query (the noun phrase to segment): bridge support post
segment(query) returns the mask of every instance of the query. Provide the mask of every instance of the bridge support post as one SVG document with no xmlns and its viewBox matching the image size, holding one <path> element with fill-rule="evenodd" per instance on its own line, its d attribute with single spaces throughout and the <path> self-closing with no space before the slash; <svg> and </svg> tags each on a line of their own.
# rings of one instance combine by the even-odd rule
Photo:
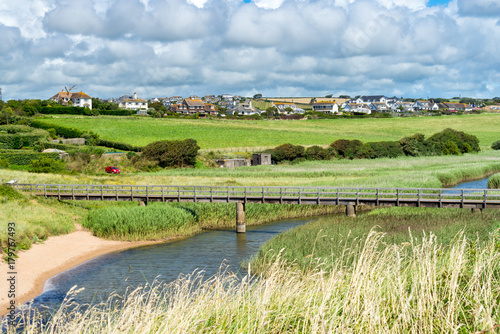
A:
<svg viewBox="0 0 500 334">
<path fill-rule="evenodd" d="M 236 232 L 239 233 L 245 233 L 246 231 L 245 218 L 245 203 L 241 202 L 237 202 L 236 205 Z"/>
<path fill-rule="evenodd" d="M 349 217 L 356 217 L 356 207 L 353 205 L 346 205 L 346 216 Z"/>
</svg>

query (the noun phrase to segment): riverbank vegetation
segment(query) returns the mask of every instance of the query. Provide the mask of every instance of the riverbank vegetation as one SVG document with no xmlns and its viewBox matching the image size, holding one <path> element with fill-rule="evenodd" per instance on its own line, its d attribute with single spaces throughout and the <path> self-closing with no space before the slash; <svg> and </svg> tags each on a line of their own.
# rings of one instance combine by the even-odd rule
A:
<svg viewBox="0 0 500 334">
<path fill-rule="evenodd" d="M 146 333 L 262 333 L 316 333 L 342 333 L 346 332 L 367 333 L 446 333 L 450 332 L 469 333 L 493 330 L 500 322 L 500 270 L 500 235 L 496 233 L 485 239 L 459 232 L 446 244 L 431 232 L 418 238 L 407 237 L 404 243 L 392 243 L 383 232 L 371 231 L 361 239 L 351 239 L 339 249 L 337 257 L 327 255 L 322 259 L 315 249 L 305 255 L 311 265 L 300 266 L 278 257 L 258 279 L 251 275 L 239 279 L 236 275 L 223 271 L 212 278 L 203 278 L 200 273 L 186 274 L 170 284 L 153 283 L 119 295 L 113 294 L 107 302 L 89 307 L 76 304 L 73 290 L 50 321 L 43 321 L 42 316 L 27 312 L 19 314 L 18 324 L 25 332 L 50 333 L 100 333 L 123 332 Z M 322 230 L 312 241 L 322 238 Z"/>
<path fill-rule="evenodd" d="M 69 208 L 63 204 L 53 200 L 41 198 L 35 198 L 20 193 L 5 185 L 0 185 L 0 252 L 6 249 L 8 241 L 8 223 L 15 223 L 15 230 L 16 250 L 27 249 L 34 243 L 40 242 L 51 236 L 70 233 L 75 230 L 74 222 L 78 222 L 84 212 L 76 208 Z"/>
<path fill-rule="evenodd" d="M 414 242 L 419 243 L 432 233 L 443 247 L 447 247 L 458 239 L 461 233 L 472 239 L 469 251 L 474 252 L 475 243 L 482 243 L 488 240 L 491 234 L 500 228 L 500 211 L 495 209 L 484 210 L 480 213 L 462 209 L 408 208 L 395 208 L 378 209 L 359 215 L 355 218 L 349 218 L 342 216 L 325 217 L 306 225 L 300 226 L 279 235 L 266 243 L 252 262 L 252 269 L 264 272 L 272 265 L 278 257 L 287 263 L 304 271 L 321 263 L 323 268 L 330 270 L 335 264 L 338 259 L 343 257 L 345 249 L 362 246 L 373 229 L 384 234 L 379 251 L 394 245 L 408 245 Z M 345 264 L 349 264 L 357 258 L 345 259 L 350 262 Z"/>
<path fill-rule="evenodd" d="M 103 238 L 132 241 L 143 240 L 158 240 L 177 237 L 189 236 L 208 228 L 226 228 L 234 225 L 236 220 L 236 209 L 234 204 L 210 203 L 154 203 L 144 207 L 132 206 L 112 206 L 90 211 L 88 215 L 83 222 L 83 226 L 90 229 L 97 236 Z M 245 212 L 247 225 L 254 225 L 273 221 L 281 219 L 338 213 L 343 211 L 343 207 L 304 205 L 247 204 Z"/>
<path fill-rule="evenodd" d="M 500 174 L 495 174 L 497 175 L 493 175 L 488 181 L 488 188 L 493 189 L 500 189 Z"/>
</svg>

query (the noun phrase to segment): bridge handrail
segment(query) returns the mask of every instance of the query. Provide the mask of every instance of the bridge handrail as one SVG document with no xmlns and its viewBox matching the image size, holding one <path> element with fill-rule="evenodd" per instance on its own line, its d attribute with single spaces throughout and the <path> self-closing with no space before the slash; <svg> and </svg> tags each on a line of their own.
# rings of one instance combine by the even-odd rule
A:
<svg viewBox="0 0 500 334">
<path fill-rule="evenodd" d="M 435 200 L 459 199 L 463 202 L 473 199 L 475 200 L 492 201 L 500 198 L 500 189 L 466 189 L 444 188 L 401 188 L 349 187 L 301 187 L 295 186 L 291 187 L 267 186 L 202 186 L 154 185 L 107 185 L 85 184 L 37 184 L 22 183 L 10 185 L 14 188 L 35 193 L 66 195 L 86 195 L 87 199 L 91 196 L 110 196 L 129 195 L 133 198 L 135 196 L 176 196 L 180 199 L 182 197 L 201 197 L 205 196 L 216 197 L 242 197 L 246 199 L 252 197 L 274 197 L 283 199 L 288 197 L 311 198 L 330 198 L 343 199 L 350 198 L 361 199 L 374 198 L 378 200 L 391 199 L 417 199 L 418 201 Z"/>
</svg>

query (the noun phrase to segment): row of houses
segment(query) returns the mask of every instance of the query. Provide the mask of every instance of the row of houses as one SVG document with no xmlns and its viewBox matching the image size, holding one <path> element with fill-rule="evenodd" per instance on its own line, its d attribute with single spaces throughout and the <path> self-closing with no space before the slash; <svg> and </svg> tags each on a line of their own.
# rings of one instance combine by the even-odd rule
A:
<svg viewBox="0 0 500 334">
<path fill-rule="evenodd" d="M 367 114 L 389 112 L 393 113 L 412 112 L 420 112 L 446 110 L 453 112 L 472 111 L 475 107 L 462 103 L 437 103 L 431 100 L 419 100 L 412 102 L 408 102 L 396 97 L 387 97 L 383 95 L 375 95 L 373 96 L 363 96 L 348 100 L 339 105 L 336 101 L 320 101 L 312 103 L 312 110 L 328 114 L 339 114 L 343 112 Z M 227 114 L 247 116 L 259 114 L 265 112 L 254 107 L 250 99 L 244 99 L 240 96 L 224 94 L 219 96 L 208 95 L 201 98 L 197 96 L 191 96 L 187 98 L 176 96 L 159 99 L 154 99 L 150 102 L 160 102 L 172 112 L 189 115 L 195 114 L 218 115 L 218 107 L 225 108 Z M 70 104 L 74 106 L 85 107 L 92 109 L 92 98 L 83 92 L 74 93 L 62 90 L 50 99 L 65 104 Z M 117 99 L 107 100 L 119 104 L 119 108 L 133 110 L 137 110 L 139 114 L 145 114 L 148 109 L 148 101 L 140 98 L 135 93 L 131 95 L 125 95 Z M 305 110 L 290 102 L 271 102 L 277 113 L 286 115 L 293 114 L 304 114 Z"/>
</svg>

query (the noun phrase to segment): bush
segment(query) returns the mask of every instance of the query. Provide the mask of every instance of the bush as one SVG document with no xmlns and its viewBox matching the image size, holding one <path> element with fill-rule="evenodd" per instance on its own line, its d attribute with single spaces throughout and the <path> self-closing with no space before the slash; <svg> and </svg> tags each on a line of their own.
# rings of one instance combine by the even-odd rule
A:
<svg viewBox="0 0 500 334">
<path fill-rule="evenodd" d="M 446 142 L 442 147 L 442 151 L 443 155 L 460 155 L 462 154 L 457 145 L 455 142 L 450 140 L 451 141 Z"/>
<path fill-rule="evenodd" d="M 36 173 L 58 173 L 62 172 L 66 170 L 65 163 L 61 160 L 57 160 L 47 157 L 41 157 L 37 160 L 33 160 L 29 166 L 29 172 Z"/>
<path fill-rule="evenodd" d="M 450 152 L 451 142 L 455 143 L 460 153 L 480 152 L 479 142 L 478 138 L 472 135 L 459 131 L 448 128 L 440 132 L 433 135 L 426 141 L 426 145 L 429 147 L 430 151 L 436 154 L 455 154 Z"/>
<path fill-rule="evenodd" d="M 305 158 L 305 147 L 298 145 L 293 145 L 288 143 L 279 146 L 273 149 L 271 153 L 272 155 L 272 159 L 277 162 L 281 162 L 286 160 L 291 161 L 300 158 Z"/>
<path fill-rule="evenodd" d="M 133 110 L 119 109 L 115 109 L 117 110 L 99 110 L 100 115 L 104 115 L 121 116 L 130 116 L 135 114 L 137 112 Z"/>
<path fill-rule="evenodd" d="M 54 129 L 57 135 L 66 138 L 74 138 L 83 137 L 85 133 L 85 132 L 73 128 L 69 128 L 53 124 L 47 123 L 37 120 L 32 120 L 30 125 L 33 127 L 47 130 L 50 129 Z"/>
<path fill-rule="evenodd" d="M 41 141 L 45 141 L 49 137 L 49 133 L 47 131 L 39 129 L 34 129 L 27 126 L 17 125 L 9 125 L 7 126 L 0 126 L 0 148 L 11 149 L 20 149 L 23 147 L 33 147 L 37 142 Z"/>
<path fill-rule="evenodd" d="M 330 150 L 323 148 L 319 146 L 312 146 L 307 149 L 305 153 L 307 161 L 308 160 L 327 160 L 331 159 L 332 155 L 332 153 Z"/>
<path fill-rule="evenodd" d="M 339 156 L 345 158 L 354 159 L 358 159 L 373 158 L 374 154 L 371 148 L 358 140 L 352 140 L 340 139 L 329 145 L 331 148 L 337 151 Z"/>
<path fill-rule="evenodd" d="M 8 159 L 6 158 L 0 158 L 0 168 L 9 168 L 10 165 Z"/>
<path fill-rule="evenodd" d="M 409 137 L 405 137 L 400 140 L 399 143 L 405 155 L 410 156 L 421 156 L 428 155 L 428 151 L 425 142 L 425 136 L 422 134 L 416 134 Z"/>
<path fill-rule="evenodd" d="M 200 148 L 194 139 L 185 139 L 187 140 L 158 141 L 147 145 L 143 150 L 143 155 L 146 159 L 158 162 L 159 166 L 164 167 L 175 167 L 194 166 L 198 152 Z"/>
<path fill-rule="evenodd" d="M 126 151 L 130 151 L 139 152 L 143 150 L 143 147 L 134 146 L 129 144 L 118 142 L 111 141 L 109 140 L 99 139 L 96 144 L 96 145 L 101 146 L 103 146 L 117 149 Z"/>
<path fill-rule="evenodd" d="M 59 153 L 41 153 L 33 151 L 27 150 L 0 150 L 0 159 L 8 159 L 9 164 L 16 165 L 29 165 L 32 160 L 36 160 L 45 157 L 49 157 L 53 159 L 59 159 Z"/>
<path fill-rule="evenodd" d="M 495 142 L 494 142 L 491 147 L 494 150 L 500 150 L 500 140 Z"/>
<path fill-rule="evenodd" d="M 381 158 L 385 157 L 394 158 L 405 155 L 399 142 L 372 142 L 366 144 L 371 150 L 373 155 L 372 158 Z"/>
</svg>

